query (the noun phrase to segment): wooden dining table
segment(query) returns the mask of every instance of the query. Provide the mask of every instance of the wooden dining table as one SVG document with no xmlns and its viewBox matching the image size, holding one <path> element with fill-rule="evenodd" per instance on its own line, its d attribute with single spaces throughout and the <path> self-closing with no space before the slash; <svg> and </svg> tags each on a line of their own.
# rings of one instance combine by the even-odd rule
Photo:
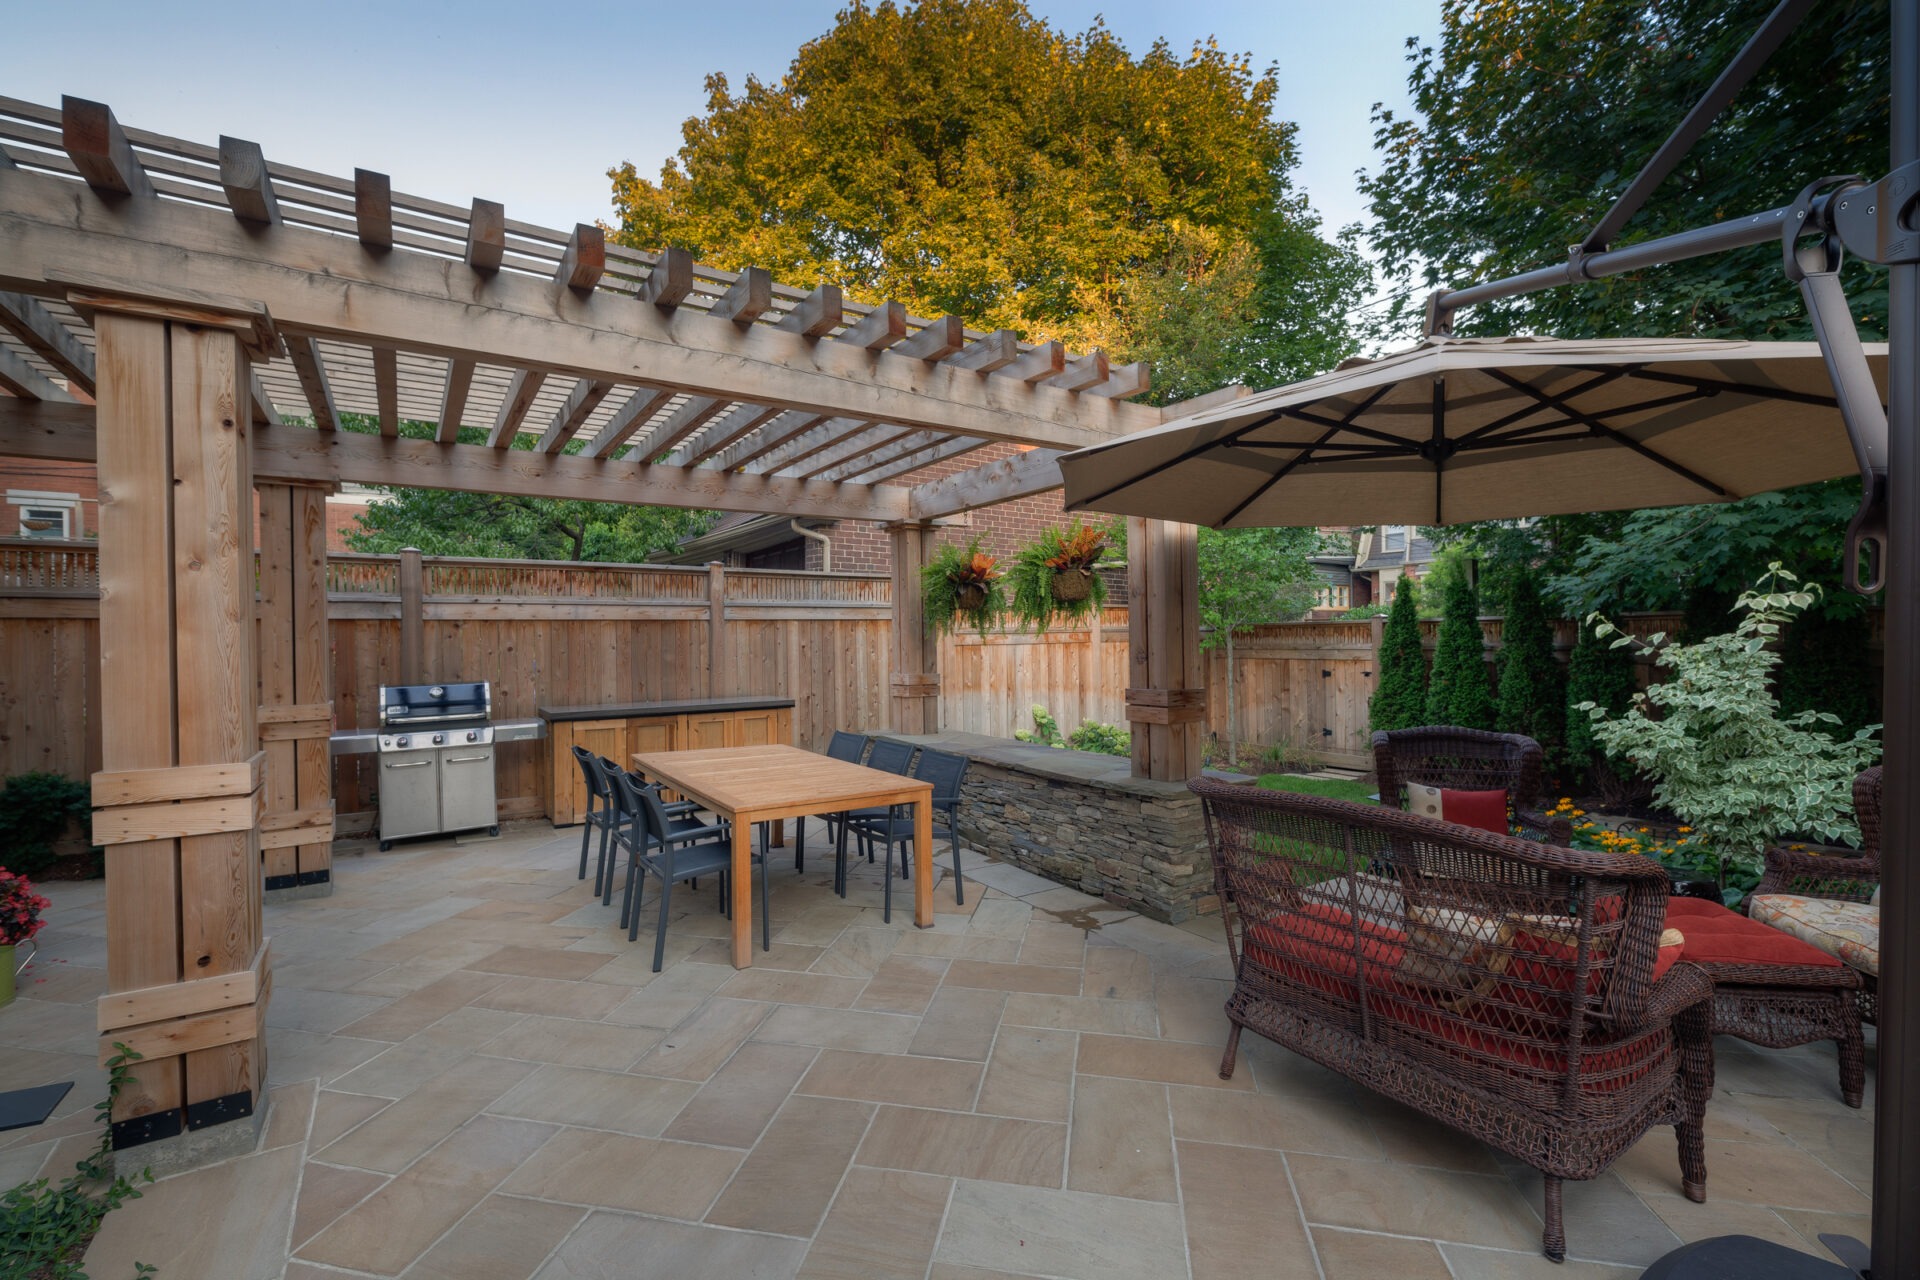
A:
<svg viewBox="0 0 1920 1280">
<path fill-rule="evenodd" d="M 932 928 L 932 783 L 836 760 L 788 745 L 757 745 L 726 748 L 635 753 L 632 767 L 648 779 L 697 802 L 732 823 L 731 859 L 732 957 L 735 969 L 750 967 L 752 952 L 751 840 L 755 824 L 872 806 L 913 805 L 913 889 L 915 925 Z"/>
</svg>

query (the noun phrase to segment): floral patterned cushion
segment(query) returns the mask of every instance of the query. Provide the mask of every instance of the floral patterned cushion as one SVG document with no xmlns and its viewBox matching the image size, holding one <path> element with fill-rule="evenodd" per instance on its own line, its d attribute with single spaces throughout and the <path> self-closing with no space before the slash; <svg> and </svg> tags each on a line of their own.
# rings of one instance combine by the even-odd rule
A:
<svg viewBox="0 0 1920 1280">
<path fill-rule="evenodd" d="M 1788 894 L 1755 896 L 1749 907 L 1750 917 L 1802 940 L 1867 974 L 1878 976 L 1880 917 L 1879 906 Z"/>
</svg>

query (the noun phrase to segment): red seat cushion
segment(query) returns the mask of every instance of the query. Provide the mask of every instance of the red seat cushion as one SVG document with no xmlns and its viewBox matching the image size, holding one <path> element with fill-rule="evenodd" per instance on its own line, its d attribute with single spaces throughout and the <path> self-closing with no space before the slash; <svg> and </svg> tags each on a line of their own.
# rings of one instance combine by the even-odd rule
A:
<svg viewBox="0 0 1920 1280">
<path fill-rule="evenodd" d="M 1364 963 L 1369 985 L 1392 981 L 1405 953 L 1405 936 L 1402 932 L 1360 921 L 1356 949 L 1355 922 L 1349 912 L 1327 904 L 1306 904 L 1295 910 L 1282 912 L 1249 926 L 1246 943 L 1247 957 L 1255 963 L 1306 985 L 1349 999 L 1358 998 L 1353 982 Z"/>
<path fill-rule="evenodd" d="M 1841 961 L 1801 940 L 1746 917 L 1722 905 L 1701 899 L 1675 897 L 1668 903 L 1667 924 L 1686 935 L 1682 959 L 1699 964 L 1773 965 L 1828 968 L 1840 966 Z"/>
<path fill-rule="evenodd" d="M 1441 796 L 1442 816 L 1448 821 L 1502 835 L 1512 834 L 1508 822 L 1508 793 L 1504 790 L 1458 790 L 1442 789 Z"/>
</svg>

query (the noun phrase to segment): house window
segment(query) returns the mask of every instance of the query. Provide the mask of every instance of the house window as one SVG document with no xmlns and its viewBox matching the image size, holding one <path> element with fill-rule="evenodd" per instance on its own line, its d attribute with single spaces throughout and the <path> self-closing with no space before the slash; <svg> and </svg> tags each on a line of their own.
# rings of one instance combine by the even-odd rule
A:
<svg viewBox="0 0 1920 1280">
<path fill-rule="evenodd" d="M 1329 584 L 1321 587 L 1317 594 L 1318 606 L 1342 609 L 1351 608 L 1351 585 L 1335 585 Z"/>
<path fill-rule="evenodd" d="M 18 536 L 56 540 L 78 539 L 83 534 L 79 526 L 78 495 L 15 490 L 6 492 L 7 503 L 18 508 Z"/>
<path fill-rule="evenodd" d="M 1383 550 L 1387 552 L 1405 552 L 1407 544 L 1407 528 L 1403 526 L 1382 526 Z"/>
</svg>

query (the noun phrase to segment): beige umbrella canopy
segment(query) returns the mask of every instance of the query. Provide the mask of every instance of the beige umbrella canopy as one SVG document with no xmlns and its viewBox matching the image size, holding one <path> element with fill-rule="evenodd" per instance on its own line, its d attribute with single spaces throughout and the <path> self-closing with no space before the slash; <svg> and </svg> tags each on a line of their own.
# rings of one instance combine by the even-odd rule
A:
<svg viewBox="0 0 1920 1280">
<path fill-rule="evenodd" d="M 1061 457 L 1067 507 L 1226 527 L 1303 526 L 1357 522 L 1430 524 L 1714 502 L 1853 473 L 1858 466 L 1816 343 L 1636 339 L 1580 341 L 1435 337 L 1406 352 L 1362 362 Z M 1868 345 L 1868 360 L 1885 396 L 1886 346 Z"/>
</svg>

